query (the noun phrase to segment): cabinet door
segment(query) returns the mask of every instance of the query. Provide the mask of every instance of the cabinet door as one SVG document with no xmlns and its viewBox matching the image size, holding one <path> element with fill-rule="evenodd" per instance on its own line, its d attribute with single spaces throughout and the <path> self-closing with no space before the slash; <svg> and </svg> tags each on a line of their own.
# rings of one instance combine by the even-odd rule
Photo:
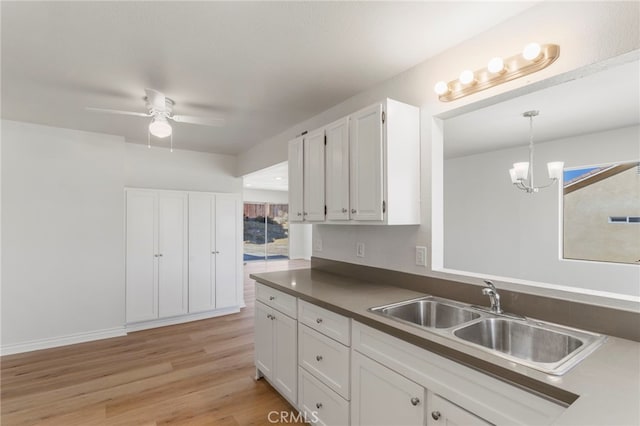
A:
<svg viewBox="0 0 640 426">
<path fill-rule="evenodd" d="M 265 377 L 272 379 L 273 375 L 273 359 L 274 353 L 273 330 L 274 326 L 272 318 L 273 310 L 257 300 L 255 303 L 255 318 L 254 316 L 255 325 L 254 329 L 255 333 L 254 343 L 255 347 L 255 364 Z"/>
<path fill-rule="evenodd" d="M 157 253 L 157 196 L 153 191 L 133 190 L 127 190 L 126 197 L 126 319 L 128 323 L 158 318 L 157 266 L 158 260 Z"/>
<path fill-rule="evenodd" d="M 434 393 L 428 391 L 428 401 L 429 413 L 427 416 L 427 425 L 430 426 L 487 426 L 492 424 L 480 418 Z"/>
<path fill-rule="evenodd" d="M 273 344 L 274 348 L 274 372 L 273 383 L 285 397 L 287 397 L 295 406 L 297 398 L 297 321 L 277 311 L 273 310 L 274 324 L 273 334 L 274 338 Z"/>
<path fill-rule="evenodd" d="M 350 195 L 351 219 L 362 221 L 383 221 L 383 141 L 382 104 L 377 104 L 360 111 L 351 116 L 349 141 L 350 147 Z"/>
<path fill-rule="evenodd" d="M 240 239 L 239 231 L 240 211 L 240 199 L 234 195 L 216 195 L 215 206 L 215 291 L 215 308 L 237 306 L 237 294 L 238 246 Z"/>
<path fill-rule="evenodd" d="M 215 257 L 213 243 L 213 239 L 215 231 L 213 221 L 215 205 L 214 195 L 190 193 L 189 199 L 189 312 L 198 312 L 215 309 L 216 300 L 214 276 L 215 270 Z"/>
<path fill-rule="evenodd" d="M 324 129 L 308 133 L 304 139 L 304 181 L 303 202 L 304 206 L 303 215 L 305 221 L 324 221 L 325 217 L 325 158 Z"/>
<path fill-rule="evenodd" d="M 392 425 L 425 425 L 425 406 L 424 402 L 425 392 L 424 388 L 401 375 L 352 350 L 352 392 L 351 409 L 353 425 L 379 425 L 383 426 Z"/>
<path fill-rule="evenodd" d="M 183 314 L 187 312 L 188 304 L 188 280 L 187 237 L 188 225 L 187 194 L 183 192 L 161 192 L 158 196 L 158 249 L 159 253 L 158 262 L 158 298 L 159 306 L 158 311 L 159 317 L 165 317 Z"/>
<path fill-rule="evenodd" d="M 327 220 L 349 220 L 349 214 L 349 119 L 345 118 L 328 125 L 325 129 L 326 140 L 325 153 L 325 169 L 326 183 L 325 194 L 327 210 Z"/>
<path fill-rule="evenodd" d="M 288 153 L 288 167 L 289 173 L 288 177 L 289 187 L 289 222 L 303 222 L 303 188 L 304 163 L 303 148 L 303 137 L 299 137 L 289 142 Z"/>
</svg>

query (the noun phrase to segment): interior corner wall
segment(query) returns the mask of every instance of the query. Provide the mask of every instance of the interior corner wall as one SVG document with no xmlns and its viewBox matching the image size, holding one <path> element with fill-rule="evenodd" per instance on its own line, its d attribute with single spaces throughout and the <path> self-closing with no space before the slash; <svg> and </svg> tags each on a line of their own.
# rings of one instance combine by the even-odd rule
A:
<svg viewBox="0 0 640 426">
<path fill-rule="evenodd" d="M 123 170 L 124 140 L 119 137 L 3 120 L 2 125 L 2 298 L 2 350 L 17 344 L 27 345 L 36 341 L 74 338 L 86 334 L 122 334 L 125 316 L 124 295 L 124 231 Z"/>
<path fill-rule="evenodd" d="M 124 159 L 124 178 L 126 187 L 158 189 L 230 193 L 242 193 L 242 178 L 236 177 L 236 157 L 233 156 L 174 149 L 172 153 L 169 149 L 157 147 L 148 148 L 146 145 L 130 143 L 126 143 Z"/>
</svg>

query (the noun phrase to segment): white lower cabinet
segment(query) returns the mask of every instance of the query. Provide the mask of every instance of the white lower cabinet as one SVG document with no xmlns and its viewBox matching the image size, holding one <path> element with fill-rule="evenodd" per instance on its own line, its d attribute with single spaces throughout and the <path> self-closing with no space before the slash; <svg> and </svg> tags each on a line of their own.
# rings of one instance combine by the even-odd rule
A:
<svg viewBox="0 0 640 426">
<path fill-rule="evenodd" d="M 427 402 L 428 412 L 427 417 L 427 426 L 438 426 L 442 425 L 451 426 L 487 426 L 491 424 L 434 393 L 428 391 Z"/>
<path fill-rule="evenodd" d="M 356 425 L 408 424 L 417 425 L 482 425 L 493 424 L 516 425 L 549 425 L 564 411 L 564 407 L 521 389 L 372 328 L 352 321 L 352 397 L 351 404 L 352 422 Z"/>
<path fill-rule="evenodd" d="M 309 373 L 304 368 L 299 367 L 299 383 L 298 387 L 299 391 L 298 405 L 300 410 L 304 415 L 305 420 L 310 423 L 315 425 L 332 426 L 345 426 L 349 425 L 349 401 L 343 398 Z"/>
<path fill-rule="evenodd" d="M 295 406 L 297 402 L 298 391 L 297 364 L 297 323 L 296 319 L 285 314 L 272 306 L 268 306 L 267 303 L 274 305 L 276 300 L 285 299 L 290 296 L 273 289 L 269 289 L 270 295 L 264 303 L 258 299 L 255 303 L 255 363 L 258 375 L 266 377 L 273 386 L 287 399 Z M 258 292 L 258 286 L 265 287 L 257 284 L 256 292 Z"/>
<path fill-rule="evenodd" d="M 391 425 L 402 426 L 425 425 L 425 389 L 419 385 L 390 369 L 354 351 L 352 351 L 352 392 L 351 417 L 353 425 L 371 426 L 376 425 L 384 426 Z"/>
</svg>

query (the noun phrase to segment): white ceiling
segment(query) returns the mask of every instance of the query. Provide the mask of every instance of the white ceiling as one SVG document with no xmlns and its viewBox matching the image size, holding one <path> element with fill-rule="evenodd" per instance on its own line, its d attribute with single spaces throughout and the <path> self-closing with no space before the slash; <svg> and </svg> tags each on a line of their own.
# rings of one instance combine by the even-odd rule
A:
<svg viewBox="0 0 640 426">
<path fill-rule="evenodd" d="M 640 124 L 640 65 L 638 61 L 622 64 L 590 75 L 449 119 L 444 121 L 444 155 L 446 159 L 517 146 L 526 146 L 529 141 L 529 120 L 521 115 L 524 111 L 539 110 L 539 116 L 534 118 L 533 129 L 535 143 L 541 142 Z"/>
<path fill-rule="evenodd" d="M 228 121 L 224 128 L 210 128 L 178 123 L 174 127 L 174 145 L 179 148 L 210 152 L 235 154 L 302 121 L 467 39 L 532 6 L 535 2 L 124 2 L 2 2 L 1 7 L 2 118 L 125 136 L 128 142 L 147 143 L 147 118 L 100 114 L 85 111 L 86 106 L 144 112 L 144 88 L 154 88 L 176 101 L 174 112 L 181 115 L 222 116 Z"/>
<path fill-rule="evenodd" d="M 288 191 L 288 162 L 283 162 L 273 166 L 248 174 L 243 177 L 243 185 L 245 189 L 260 189 L 265 190 Z"/>
</svg>

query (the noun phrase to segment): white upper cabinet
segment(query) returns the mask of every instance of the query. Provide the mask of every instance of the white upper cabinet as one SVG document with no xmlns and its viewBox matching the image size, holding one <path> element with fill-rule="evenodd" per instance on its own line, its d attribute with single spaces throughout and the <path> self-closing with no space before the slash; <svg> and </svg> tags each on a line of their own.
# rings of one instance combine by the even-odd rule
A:
<svg viewBox="0 0 640 426">
<path fill-rule="evenodd" d="M 303 210 L 304 221 L 313 222 L 322 222 L 325 218 L 325 136 L 324 129 L 319 129 L 304 136 L 304 183 L 303 198 L 304 212 Z"/>
<path fill-rule="evenodd" d="M 290 221 L 301 221 L 352 224 L 420 225 L 420 157 L 419 108 L 392 100 L 386 99 L 290 142 L 289 149 Z"/>
<path fill-rule="evenodd" d="M 329 125 L 325 129 L 326 140 L 325 153 L 325 175 L 326 189 L 325 194 L 326 200 L 327 214 L 326 218 L 328 221 L 337 220 L 348 220 L 350 216 L 349 213 L 350 204 L 349 199 L 349 118 L 343 118 Z"/>
<path fill-rule="evenodd" d="M 420 156 L 419 111 L 417 107 L 387 99 L 385 101 L 363 109 L 351 115 L 349 139 L 350 149 L 350 218 L 359 222 L 399 225 L 420 224 Z"/>
<path fill-rule="evenodd" d="M 382 104 L 377 104 L 357 112 L 351 116 L 350 125 L 350 193 L 351 219 L 361 221 L 382 221 L 384 196 L 383 191 L 383 148 L 384 144 L 383 125 L 383 111 Z"/>
<path fill-rule="evenodd" d="M 303 196 L 304 187 L 303 183 L 304 171 L 304 157 L 303 153 L 304 139 L 302 136 L 289 142 L 288 149 L 288 169 L 289 173 L 288 177 L 289 189 L 289 222 L 302 222 L 304 218 L 303 213 L 304 209 Z"/>
</svg>

